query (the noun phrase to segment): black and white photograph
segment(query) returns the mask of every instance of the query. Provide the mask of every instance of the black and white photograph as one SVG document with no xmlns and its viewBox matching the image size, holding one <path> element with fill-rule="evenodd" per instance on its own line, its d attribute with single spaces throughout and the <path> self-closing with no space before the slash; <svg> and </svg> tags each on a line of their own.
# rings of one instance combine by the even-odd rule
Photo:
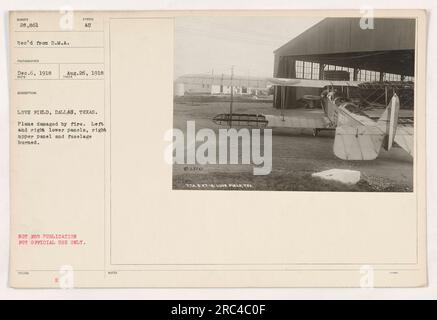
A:
<svg viewBox="0 0 437 320">
<path fill-rule="evenodd" d="M 416 20 L 407 18 L 357 17 L 261 16 L 213 15 L 209 16 L 181 16 L 175 18 L 173 131 L 166 137 L 170 143 L 168 153 L 173 165 L 173 190 L 299 191 L 384 192 L 413 192 L 414 176 L 414 137 Z"/>
</svg>

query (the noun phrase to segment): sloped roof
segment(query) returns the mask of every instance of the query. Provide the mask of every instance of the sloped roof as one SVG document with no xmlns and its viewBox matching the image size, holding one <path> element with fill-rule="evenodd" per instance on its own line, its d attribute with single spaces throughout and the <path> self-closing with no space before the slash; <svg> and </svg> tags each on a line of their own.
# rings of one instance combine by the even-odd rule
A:
<svg viewBox="0 0 437 320">
<path fill-rule="evenodd" d="M 376 51 L 399 50 L 414 50 L 415 46 L 415 19 L 383 18 L 374 18 L 374 29 L 362 29 L 360 26 L 360 18 L 326 18 L 274 51 L 276 56 L 312 55 L 325 54 Z"/>
</svg>

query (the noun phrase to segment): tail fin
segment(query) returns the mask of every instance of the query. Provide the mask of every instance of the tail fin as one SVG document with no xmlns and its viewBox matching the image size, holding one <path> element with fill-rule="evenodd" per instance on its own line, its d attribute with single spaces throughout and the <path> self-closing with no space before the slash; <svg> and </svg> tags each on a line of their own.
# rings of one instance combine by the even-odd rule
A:
<svg viewBox="0 0 437 320">
<path fill-rule="evenodd" d="M 384 149 L 390 150 L 393 144 L 394 138 L 395 140 L 398 121 L 400 104 L 398 96 L 394 94 L 389 104 L 384 112 L 380 118 L 377 122 L 379 127 L 386 133 L 385 140 L 383 144 Z"/>
</svg>

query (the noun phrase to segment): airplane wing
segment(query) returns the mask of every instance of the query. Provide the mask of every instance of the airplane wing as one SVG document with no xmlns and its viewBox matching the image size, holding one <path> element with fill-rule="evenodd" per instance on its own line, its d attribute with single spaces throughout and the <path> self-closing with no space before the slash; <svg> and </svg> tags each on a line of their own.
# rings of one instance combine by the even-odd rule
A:
<svg viewBox="0 0 437 320">
<path fill-rule="evenodd" d="M 409 125 L 398 125 L 397 127 L 396 134 L 394 140 L 397 144 L 405 150 L 412 156 L 413 156 L 414 148 L 414 127 Z"/>
<path fill-rule="evenodd" d="M 268 122 L 267 126 L 271 128 L 312 128 L 310 129 L 327 128 L 330 122 L 325 116 L 319 115 L 308 115 L 308 117 L 301 116 L 297 117 L 292 117 L 284 116 L 284 117 L 276 115 L 265 115 L 265 117 Z"/>
<path fill-rule="evenodd" d="M 251 114 L 232 114 L 232 118 L 229 114 L 221 114 L 217 115 L 213 118 L 213 122 L 219 125 L 231 125 L 238 127 L 265 128 L 263 127 L 276 128 L 304 128 L 317 129 L 328 128 L 330 124 L 329 119 L 322 113 L 310 113 L 296 117 L 273 115 Z"/>
<path fill-rule="evenodd" d="M 349 86 L 358 87 L 358 84 L 363 83 L 359 81 L 337 81 L 323 80 L 301 79 L 275 78 L 271 78 L 267 80 L 270 84 L 278 86 L 295 87 L 305 87 L 322 88 L 326 86 Z"/>
</svg>

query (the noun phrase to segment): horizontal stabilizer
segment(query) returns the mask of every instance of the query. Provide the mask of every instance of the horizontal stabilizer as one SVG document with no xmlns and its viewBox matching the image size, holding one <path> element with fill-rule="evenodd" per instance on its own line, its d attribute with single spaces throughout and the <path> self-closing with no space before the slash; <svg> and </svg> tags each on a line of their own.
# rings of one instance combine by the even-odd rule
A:
<svg viewBox="0 0 437 320">
<path fill-rule="evenodd" d="M 384 133 L 376 126 L 341 126 L 336 128 L 336 132 L 334 144 L 334 154 L 341 159 L 346 160 L 374 160 L 378 155 L 384 139 Z"/>
<path fill-rule="evenodd" d="M 394 141 L 402 148 L 406 151 L 412 156 L 413 156 L 414 148 L 414 126 L 398 125 L 395 138 Z"/>
</svg>

